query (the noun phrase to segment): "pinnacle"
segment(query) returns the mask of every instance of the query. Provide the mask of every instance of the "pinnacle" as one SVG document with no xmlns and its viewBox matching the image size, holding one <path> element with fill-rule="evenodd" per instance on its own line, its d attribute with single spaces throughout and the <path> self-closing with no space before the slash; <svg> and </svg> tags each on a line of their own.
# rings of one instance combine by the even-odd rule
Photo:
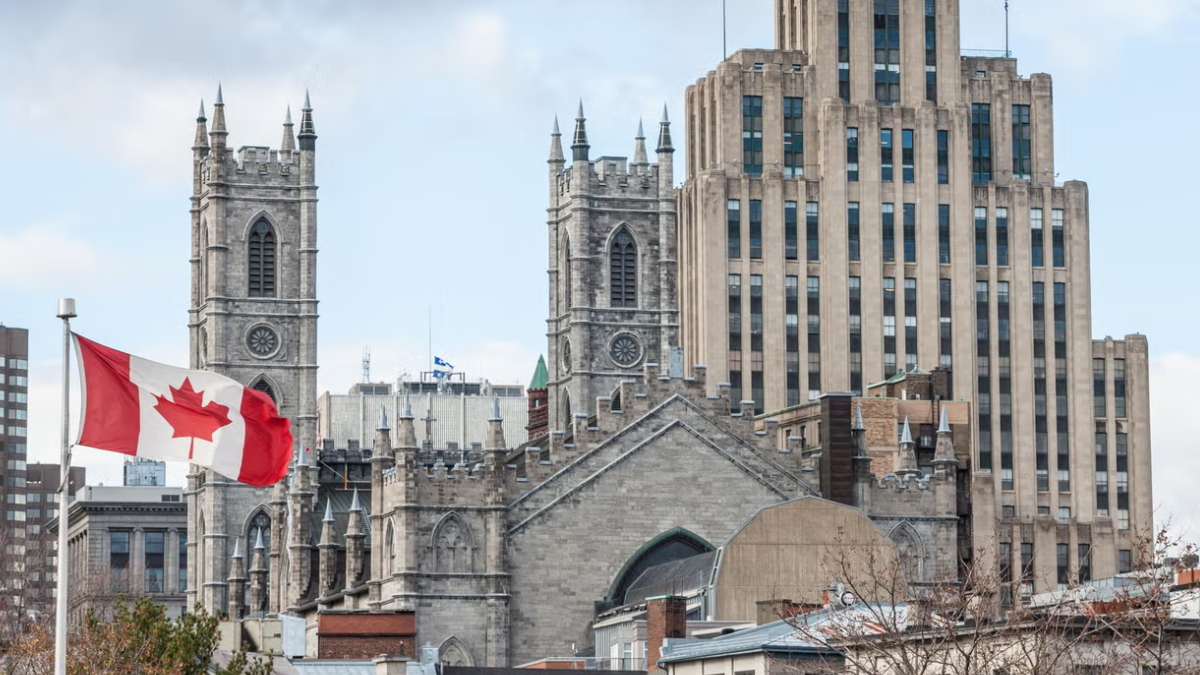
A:
<svg viewBox="0 0 1200 675">
<path fill-rule="evenodd" d="M 200 100 L 199 110 L 197 120 L 198 121 L 207 119 L 206 118 L 203 99 Z"/>
<path fill-rule="evenodd" d="M 232 558 L 241 558 L 242 556 L 240 547 L 241 541 L 241 537 L 237 537 L 235 540 L 235 546 Z"/>
<path fill-rule="evenodd" d="M 264 545 L 262 535 L 262 529 L 257 530 L 257 537 L 256 542 L 254 546 L 255 550 L 260 550 L 265 548 Z"/>
<path fill-rule="evenodd" d="M 305 96 L 305 100 L 303 110 L 309 111 L 312 110 L 308 89 L 306 88 Z"/>
<path fill-rule="evenodd" d="M 937 433 L 949 433 L 950 429 L 948 423 L 946 408 L 943 404 L 941 408 L 941 412 L 938 430 Z"/>
<path fill-rule="evenodd" d="M 900 441 L 901 444 L 913 444 L 909 422 L 909 419 L 906 415 Z"/>
<path fill-rule="evenodd" d="M 578 109 L 577 116 L 576 120 L 581 120 L 585 119 L 583 106 L 582 99 L 580 99 Z"/>
<path fill-rule="evenodd" d="M 667 105 L 664 101 L 662 118 L 660 124 L 669 124 L 669 121 Z"/>
<path fill-rule="evenodd" d="M 224 105 L 223 101 L 222 86 L 219 82 L 218 89 L 216 99 L 214 105 L 218 106 L 222 106 Z"/>
<path fill-rule="evenodd" d="M 351 511 L 361 511 L 361 507 L 359 499 L 359 494 L 356 486 L 353 492 L 352 504 L 350 508 Z"/>
<path fill-rule="evenodd" d="M 634 139 L 639 139 L 644 140 L 643 122 L 641 118 L 639 118 L 637 133 Z"/>
<path fill-rule="evenodd" d="M 856 405 L 854 421 L 852 429 L 855 430 L 865 430 L 865 425 L 864 425 L 861 407 L 861 404 Z"/>
<path fill-rule="evenodd" d="M 284 125 L 287 126 L 293 126 L 290 109 L 290 105 L 288 105 L 286 111 Z"/>
<path fill-rule="evenodd" d="M 386 410 L 383 404 L 381 402 L 380 409 L 380 419 L 379 424 L 377 428 L 379 430 L 385 430 L 389 429 L 387 417 Z"/>
<path fill-rule="evenodd" d="M 557 114 L 555 114 L 554 119 L 552 134 L 554 136 L 561 136 Z"/>
<path fill-rule="evenodd" d="M 494 397 L 493 400 L 492 419 L 497 420 L 502 419 L 500 412 L 500 406 L 498 397 Z"/>
<path fill-rule="evenodd" d="M 326 508 L 323 520 L 325 522 L 329 522 L 333 521 L 332 506 L 332 502 L 331 498 L 327 498 L 326 504 Z"/>
</svg>

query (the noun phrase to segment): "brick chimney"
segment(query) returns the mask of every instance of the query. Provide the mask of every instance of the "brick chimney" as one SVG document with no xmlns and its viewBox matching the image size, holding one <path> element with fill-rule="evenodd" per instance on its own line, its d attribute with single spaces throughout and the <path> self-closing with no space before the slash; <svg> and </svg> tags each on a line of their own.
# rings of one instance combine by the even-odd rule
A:
<svg viewBox="0 0 1200 675">
<path fill-rule="evenodd" d="M 687 612 L 685 599 L 677 596 L 663 596 L 647 600 L 647 672 L 658 671 L 657 662 L 661 655 L 661 650 L 665 639 L 686 637 Z"/>
</svg>

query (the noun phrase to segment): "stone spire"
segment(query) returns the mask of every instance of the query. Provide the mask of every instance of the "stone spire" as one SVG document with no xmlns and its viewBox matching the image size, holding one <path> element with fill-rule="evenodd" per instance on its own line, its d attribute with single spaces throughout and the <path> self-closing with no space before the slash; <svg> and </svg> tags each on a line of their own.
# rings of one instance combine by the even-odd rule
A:
<svg viewBox="0 0 1200 675">
<path fill-rule="evenodd" d="M 246 578 L 243 557 L 241 550 L 241 537 L 236 537 L 235 546 L 231 562 L 228 584 L 228 593 L 227 612 L 230 619 L 235 620 L 243 618 L 244 612 Z"/>
<path fill-rule="evenodd" d="M 937 431 L 937 438 L 933 463 L 937 469 L 942 469 L 941 465 L 957 464 L 957 460 L 954 449 L 951 430 L 948 423 L 947 412 L 945 405 L 941 406 L 939 425 Z"/>
<path fill-rule="evenodd" d="M 503 420 L 501 416 L 498 397 L 494 397 L 491 416 L 488 420 L 488 430 L 485 449 L 494 450 L 505 449 L 506 445 L 503 428 Z"/>
<path fill-rule="evenodd" d="M 666 104 L 664 102 L 662 118 L 660 122 L 660 133 L 658 143 L 657 152 L 661 154 L 664 153 L 673 153 L 674 150 L 670 130 L 670 123 Z"/>
<path fill-rule="evenodd" d="M 562 163 L 565 161 L 562 147 L 561 136 L 557 115 L 555 115 L 554 120 L 550 153 L 548 163 Z"/>
<path fill-rule="evenodd" d="M 383 404 L 381 402 L 380 409 L 380 419 L 379 424 L 376 430 L 387 430 L 389 429 L 387 417 L 386 410 Z"/>
<path fill-rule="evenodd" d="M 320 587 L 319 596 L 323 598 L 332 595 L 336 581 L 336 570 L 337 544 L 334 538 L 334 520 L 332 512 L 332 499 L 327 497 L 326 505 L 319 546 L 319 579 Z"/>
<path fill-rule="evenodd" d="M 894 473 L 899 475 L 908 474 L 920 474 L 921 472 L 917 466 L 917 461 L 915 451 L 915 445 L 911 433 L 908 417 L 906 415 L 902 430 Z"/>
<path fill-rule="evenodd" d="M 406 393 L 405 407 L 404 412 L 397 418 L 397 438 L 396 442 L 397 448 L 408 449 L 415 449 L 418 447 L 412 411 Z M 400 470 L 399 465 L 396 470 Z"/>
<path fill-rule="evenodd" d="M 253 614 L 266 612 L 267 592 L 267 570 L 265 558 L 265 549 L 262 536 L 262 532 L 260 528 L 257 532 L 256 542 L 252 551 L 250 575 L 249 612 Z"/>
<path fill-rule="evenodd" d="M 636 165 L 644 165 L 648 164 L 642 120 L 639 118 L 637 133 L 635 137 L 635 147 L 633 161 L 632 163 Z"/>
<path fill-rule="evenodd" d="M 588 161 L 588 155 L 590 147 L 587 136 L 586 127 L 586 119 L 584 115 L 582 100 L 580 100 L 577 115 L 572 145 L 573 157 L 573 161 Z"/>
<path fill-rule="evenodd" d="M 360 585 L 365 581 L 363 571 L 365 567 L 365 545 L 364 515 L 359 499 L 359 494 L 356 486 L 354 490 L 349 513 L 346 533 L 345 586 L 347 591 Z"/>
<path fill-rule="evenodd" d="M 289 105 L 286 110 L 285 119 L 283 126 L 283 136 L 280 148 L 280 153 L 290 153 L 295 151 L 295 140 L 293 132 L 293 124 Z"/>
<path fill-rule="evenodd" d="M 226 126 L 223 97 L 221 86 L 219 83 L 217 96 L 213 106 L 213 114 L 212 127 L 209 133 L 211 147 L 213 148 L 218 159 L 222 158 L 224 150 L 226 146 L 226 138 L 228 134 Z"/>
<path fill-rule="evenodd" d="M 196 120 L 197 124 L 194 142 L 192 149 L 202 155 L 206 153 L 209 147 L 208 131 L 206 125 L 207 120 L 206 118 L 203 100 L 201 99 L 198 114 Z"/>
<path fill-rule="evenodd" d="M 861 403 L 855 406 L 854 420 L 852 427 L 852 446 L 854 450 L 854 459 L 865 459 L 869 462 L 870 461 L 865 427 L 862 414 Z"/>
<path fill-rule="evenodd" d="M 312 108 L 309 97 L 308 91 L 306 90 L 299 135 L 300 150 L 315 150 L 315 141 L 317 137 L 313 123 L 312 112 Z"/>
</svg>

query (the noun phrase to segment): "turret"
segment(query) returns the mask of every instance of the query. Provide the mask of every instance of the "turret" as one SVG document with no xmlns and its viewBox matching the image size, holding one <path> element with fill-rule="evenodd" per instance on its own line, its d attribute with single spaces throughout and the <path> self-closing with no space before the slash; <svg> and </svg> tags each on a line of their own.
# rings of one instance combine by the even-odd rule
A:
<svg viewBox="0 0 1200 675">
<path fill-rule="evenodd" d="M 491 417 L 488 421 L 488 433 L 485 445 L 485 502 L 488 507 L 484 514 L 485 522 L 485 545 L 487 580 L 486 661 L 489 666 L 498 666 L 508 662 L 509 604 L 506 546 L 508 526 L 505 489 L 505 461 L 507 452 L 498 398 L 494 398 Z"/>
<path fill-rule="evenodd" d="M 922 473 L 918 467 L 915 451 L 915 445 L 911 433 L 908 416 L 906 416 L 903 425 L 894 473 L 901 476 L 908 474 L 920 475 Z"/>
<path fill-rule="evenodd" d="M 315 141 L 317 137 L 314 126 L 312 114 L 312 108 L 308 92 L 306 90 L 304 107 L 302 109 L 302 118 L 299 139 L 300 149 L 303 151 L 311 151 L 315 150 Z"/>
<path fill-rule="evenodd" d="M 365 537 L 363 511 L 361 505 L 357 488 L 355 487 L 349 513 L 346 532 L 345 587 L 347 591 L 354 589 L 364 581 Z"/>
<path fill-rule="evenodd" d="M 551 136 L 552 137 L 550 153 L 548 163 L 552 165 L 552 171 L 555 164 L 560 170 L 565 161 L 562 147 L 560 127 L 557 115 L 555 115 Z"/>
<path fill-rule="evenodd" d="M 268 562 L 270 571 L 269 578 L 270 588 L 267 594 L 270 606 L 265 611 L 275 614 L 286 608 L 284 601 L 285 595 L 284 591 L 286 575 L 284 550 L 287 544 L 285 537 L 286 527 L 282 526 L 287 520 L 289 478 L 285 477 L 273 486 L 270 505 L 271 521 L 274 525 L 270 530 L 270 551 Z"/>
<path fill-rule="evenodd" d="M 503 420 L 500 413 L 499 401 L 498 397 L 494 397 L 491 417 L 487 420 L 488 428 L 488 433 L 485 448 L 491 450 L 503 450 L 507 447 L 504 435 L 503 426 Z"/>
<path fill-rule="evenodd" d="M 203 100 L 201 100 L 198 113 L 196 130 L 193 147 L 192 148 L 197 159 L 207 156 L 209 149 L 209 140 L 206 125 L 206 118 Z"/>
<path fill-rule="evenodd" d="M 327 498 L 325 512 L 322 523 L 321 539 L 318 545 L 319 553 L 319 572 L 320 598 L 327 598 L 333 594 L 337 572 L 336 568 L 337 552 L 337 544 L 334 538 L 334 520 L 332 512 L 332 498 Z"/>
<path fill-rule="evenodd" d="M 946 407 L 942 404 L 940 414 L 940 419 L 937 431 L 937 438 L 933 463 L 936 472 L 944 472 L 953 477 L 958 463 L 954 448 L 951 431 L 948 421 Z"/>
<path fill-rule="evenodd" d="M 267 612 L 267 571 L 265 557 L 264 543 L 262 537 L 262 530 L 259 528 L 251 558 L 249 612 L 253 614 Z"/>
<path fill-rule="evenodd" d="M 308 464 L 308 451 L 306 447 L 300 454 L 295 469 L 295 476 L 289 498 L 292 522 L 291 535 L 288 545 L 290 554 L 288 594 L 289 607 L 297 608 L 306 601 L 311 583 L 311 560 L 312 536 L 310 522 L 311 511 L 315 493 L 311 485 L 310 472 L 311 468 Z"/>
<path fill-rule="evenodd" d="M 590 145 L 589 146 L 586 129 L 586 120 L 583 109 L 582 100 L 580 100 L 577 115 L 573 139 L 571 147 L 573 152 L 573 160 L 575 163 L 584 162 L 588 162 Z"/>
<path fill-rule="evenodd" d="M 416 438 L 413 414 L 407 393 L 405 399 L 405 407 L 402 413 L 398 418 L 396 449 L 410 449 L 415 451 L 419 447 Z M 399 472 L 401 466 L 398 462 L 397 469 Z M 397 463 L 399 460 L 399 456 L 397 453 Z"/>
<path fill-rule="evenodd" d="M 290 154 L 295 151 L 295 138 L 293 132 L 293 124 L 290 111 L 290 104 L 287 108 L 283 125 L 283 135 L 280 147 L 280 161 L 285 162 L 290 161 Z M 286 158 L 283 153 L 287 153 Z"/>
<path fill-rule="evenodd" d="M 383 557 L 385 548 L 383 507 L 384 503 L 384 466 L 392 455 L 390 432 L 385 407 L 381 404 L 380 409 L 380 417 L 373 446 L 373 453 L 370 461 L 372 481 L 371 500 L 372 563 L 371 570 L 377 574 L 383 569 Z M 368 601 L 374 610 L 381 606 L 382 578 L 373 577 L 368 582 L 369 592 Z M 348 539 L 347 546 L 347 565 L 350 559 L 350 544 Z M 348 570 L 347 577 L 347 587 L 353 583 Z M 355 503 L 359 496 L 355 490 Z M 407 391 L 404 404 L 407 408 Z"/>
<path fill-rule="evenodd" d="M 402 611 L 415 611 L 418 593 L 417 574 L 417 533 L 416 510 L 409 508 L 394 508 L 392 512 L 395 524 L 395 544 L 398 550 L 397 563 L 394 574 L 400 576 L 393 596 L 393 606 Z M 416 478 L 418 449 L 411 406 L 406 393 L 403 412 L 398 416 L 397 447 L 393 450 L 395 463 L 395 480 L 389 496 L 389 503 L 404 505 L 415 503 L 418 499 Z M 432 419 L 431 409 L 426 415 L 427 421 Z"/>
<path fill-rule="evenodd" d="M 869 454 L 869 448 L 866 436 L 866 431 L 860 403 L 855 406 L 855 412 L 852 427 L 852 469 L 855 486 L 855 506 L 865 511 L 869 509 L 870 497 L 870 489 L 874 482 L 874 475 L 871 470 L 872 459 Z"/>
<path fill-rule="evenodd" d="M 209 134 L 212 152 L 217 160 L 223 160 L 225 155 L 227 131 L 225 118 L 223 96 L 221 85 L 219 83 L 216 99 L 213 106 L 213 122 L 212 129 Z"/>
<path fill-rule="evenodd" d="M 241 537 L 237 537 L 230 567 L 230 574 L 228 578 L 228 615 L 231 620 L 237 620 L 244 617 L 245 590 L 246 580 L 245 569 L 241 547 Z"/>
<path fill-rule="evenodd" d="M 642 120 L 639 117 L 638 127 L 635 139 L 635 147 L 633 157 L 632 165 L 637 173 L 641 173 L 648 164 L 643 126 Z"/>
</svg>

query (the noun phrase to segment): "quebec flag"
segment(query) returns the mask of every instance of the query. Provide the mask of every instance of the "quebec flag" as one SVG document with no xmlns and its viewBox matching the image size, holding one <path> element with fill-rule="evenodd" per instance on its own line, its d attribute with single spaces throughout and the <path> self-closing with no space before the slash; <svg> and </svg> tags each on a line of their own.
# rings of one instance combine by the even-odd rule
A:
<svg viewBox="0 0 1200 675">
<path fill-rule="evenodd" d="M 450 370 L 454 369 L 453 365 L 449 363 L 441 358 L 435 356 L 434 361 L 435 367 L 439 367 Z"/>
</svg>

